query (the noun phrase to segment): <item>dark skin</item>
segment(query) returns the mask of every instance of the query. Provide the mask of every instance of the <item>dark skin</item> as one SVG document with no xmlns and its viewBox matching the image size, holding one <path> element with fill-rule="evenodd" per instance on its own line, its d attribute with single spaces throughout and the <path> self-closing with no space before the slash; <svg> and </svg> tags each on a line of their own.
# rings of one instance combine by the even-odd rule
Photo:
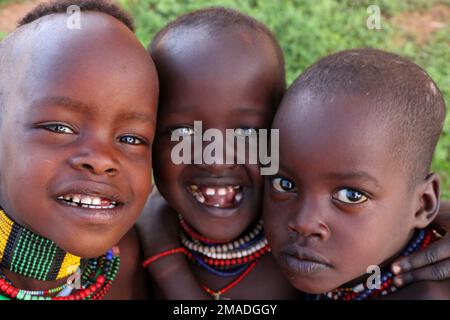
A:
<svg viewBox="0 0 450 320">
<path fill-rule="evenodd" d="M 231 67 L 221 71 L 218 61 L 222 61 L 226 56 L 221 49 L 219 55 L 212 55 L 213 51 L 204 53 L 202 47 L 206 51 L 215 48 L 215 43 L 201 37 L 202 45 L 193 47 L 201 52 L 189 55 L 193 48 L 188 42 L 197 40 L 198 33 L 188 33 L 189 37 L 172 38 L 175 44 L 161 42 L 153 56 L 157 63 L 162 83 L 161 104 L 158 125 L 166 130 L 160 130 L 157 139 L 158 156 L 155 174 L 156 182 L 162 189 L 163 197 L 156 189 L 151 195 L 137 225 L 146 258 L 180 245 L 178 241 L 178 223 L 175 212 L 180 212 L 188 222 L 207 236 L 213 239 L 229 240 L 241 234 L 258 215 L 259 205 L 256 199 L 240 215 L 236 215 L 234 221 L 214 218 L 208 215 L 209 209 L 196 203 L 186 191 L 186 182 L 183 177 L 199 173 L 206 174 L 210 171 L 217 174 L 224 166 L 210 166 L 205 170 L 196 169 L 191 166 L 173 166 L 170 157 L 170 151 L 176 142 L 170 142 L 169 125 L 173 123 L 172 128 L 185 125 L 192 126 L 194 120 L 203 120 L 203 131 L 209 127 L 232 128 L 252 125 L 243 123 L 237 123 L 235 119 L 243 119 L 244 114 L 238 114 L 227 101 L 233 98 L 238 105 L 245 92 L 240 85 L 234 85 L 234 80 L 227 80 L 232 74 L 239 74 L 238 79 L 246 76 L 241 74 L 245 67 L 236 66 L 236 71 Z M 159 298 L 174 299 L 211 299 L 200 287 L 200 283 L 207 283 L 214 289 L 221 288 L 231 280 L 219 279 L 202 270 L 196 270 L 194 275 L 190 270 L 191 266 L 182 255 L 171 255 L 157 261 L 147 268 L 151 276 Z M 437 277 L 431 269 L 436 267 L 423 259 L 428 252 L 437 250 L 437 260 L 441 270 L 448 270 L 448 241 L 439 241 L 428 249 L 402 260 L 403 269 L 401 279 L 406 283 Z M 226 296 L 236 298 L 256 298 L 255 293 L 262 293 L 262 298 L 289 299 L 300 297 L 279 276 L 279 272 L 271 270 L 271 277 L 267 277 L 265 271 L 261 273 L 266 290 L 252 290 L 261 284 L 252 282 L 249 286 L 239 285 L 237 289 L 239 296 L 232 291 Z M 231 167 L 228 172 L 243 171 L 251 172 L 253 190 L 259 190 L 259 178 L 255 175 L 256 171 L 248 166 L 240 166 L 240 169 Z M 253 273 L 261 269 L 273 269 L 272 258 L 267 256 Z M 260 128 L 270 122 L 265 116 L 248 120 L 253 123 L 261 121 Z M 263 91 L 259 86 L 248 91 L 256 97 Z M 251 63 L 258 63 L 259 53 L 253 53 Z M 191 105 L 197 108 L 178 108 L 185 105 Z M 237 59 L 223 62 L 228 66 Z M 171 202 L 169 206 L 163 196 Z M 254 280 L 249 276 L 246 281 Z M 267 280 L 272 282 L 267 286 Z M 186 111 L 181 113 L 173 111 Z"/>
<path fill-rule="evenodd" d="M 409 181 L 410 174 L 392 154 L 389 136 L 393 132 L 387 124 L 371 111 L 370 102 L 358 96 L 337 97 L 332 102 L 323 100 L 304 92 L 291 95 L 283 101 L 272 127 L 280 129 L 280 171 L 278 176 L 267 179 L 265 188 L 264 215 L 266 234 L 274 256 L 292 285 L 305 292 L 322 293 L 343 285 L 351 285 L 364 279 L 367 267 L 371 265 L 390 265 L 391 257 L 396 257 L 411 237 L 415 228 L 424 228 L 434 219 L 439 209 L 439 178 L 434 174 L 430 174 L 411 185 Z M 450 296 L 448 281 L 428 282 L 414 285 L 399 291 L 395 298 L 441 298 Z M 418 292 L 416 285 L 427 292 Z"/>
<path fill-rule="evenodd" d="M 169 232 L 172 236 L 161 236 L 161 231 L 154 222 L 154 216 L 169 217 L 165 225 L 177 225 L 174 211 L 182 214 L 186 221 L 206 237 L 223 242 L 230 241 L 238 237 L 260 217 L 261 194 L 263 181 L 257 165 L 174 165 L 170 157 L 172 148 L 177 143 L 170 141 L 170 130 L 192 127 L 194 120 L 202 120 L 204 129 L 217 128 L 225 134 L 225 129 L 250 128 L 268 128 L 277 104 L 279 86 L 278 65 L 274 49 L 266 35 L 231 29 L 219 34 L 209 34 L 207 28 L 194 31 L 185 30 L 167 40 L 160 43 L 152 55 L 159 73 L 161 85 L 161 97 L 154 153 L 155 182 L 160 192 L 170 205 L 169 208 L 159 194 L 154 194 L 138 224 L 146 252 L 148 256 L 179 245 L 175 229 Z M 182 254 L 168 257 L 149 268 L 155 282 L 160 297 L 172 299 L 211 299 L 199 286 L 199 282 L 214 290 L 219 290 L 234 279 L 215 276 L 203 269 L 188 265 Z M 270 255 L 266 255 L 243 281 L 223 296 L 234 299 L 287 299 L 296 297 L 298 293 L 284 280 Z M 243 189 L 243 198 L 239 205 L 229 208 L 214 208 L 198 202 L 186 189 L 192 183 L 211 188 L 230 185 L 240 185 Z M 192 45 L 201 41 L 201 46 Z"/>
<path fill-rule="evenodd" d="M 82 30 L 67 32 L 65 15 L 49 15 L 19 29 L 11 54 L 21 66 L 16 77 L 9 78 L 7 103 L 3 109 L 0 133 L 1 155 L 0 202 L 2 207 L 15 221 L 42 236 L 52 240 L 65 251 L 84 258 L 99 257 L 114 245 L 119 244 L 122 264 L 117 279 L 106 299 L 135 299 L 148 297 L 145 277 L 138 264 L 141 258 L 138 240 L 134 230 L 129 231 L 139 215 L 151 189 L 151 144 L 154 136 L 158 88 L 158 81 L 153 62 L 130 30 L 114 18 L 102 13 L 86 12 L 83 16 Z M 113 200 L 120 204 L 111 209 L 95 209 L 70 206 L 56 198 L 67 193 Z M 41 282 L 8 272 L 8 276 L 17 286 L 33 290 L 43 290 L 65 281 Z"/>
<path fill-rule="evenodd" d="M 443 229 L 446 233 L 443 239 L 433 243 L 427 247 L 424 251 L 405 257 L 400 258 L 392 265 L 391 270 L 397 275 L 394 280 L 398 286 L 404 286 L 419 281 L 446 280 L 450 275 L 450 261 L 448 258 L 450 254 L 450 236 L 449 232 L 450 228 L 450 201 L 441 201 L 440 206 L 439 213 L 435 221 L 436 226 Z"/>
</svg>

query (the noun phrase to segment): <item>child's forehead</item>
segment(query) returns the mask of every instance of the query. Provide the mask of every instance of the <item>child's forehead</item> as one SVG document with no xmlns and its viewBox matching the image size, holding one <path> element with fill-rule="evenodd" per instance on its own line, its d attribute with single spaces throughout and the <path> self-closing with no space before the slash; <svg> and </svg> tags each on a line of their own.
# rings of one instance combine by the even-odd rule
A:
<svg viewBox="0 0 450 320">
<path fill-rule="evenodd" d="M 16 104 L 30 105 L 35 100 L 48 96 L 66 96 L 82 101 L 94 100 L 99 101 L 108 101 L 112 96 L 100 97 L 107 92 L 114 93 L 114 101 L 118 103 L 140 105 L 144 104 L 149 109 L 149 99 L 154 100 L 157 94 L 157 76 L 150 58 L 145 49 L 126 26 L 114 18 L 102 13 L 90 12 L 83 15 L 83 27 L 79 30 L 67 30 L 65 15 L 57 14 L 47 16 L 21 27 L 7 39 L 5 52 L 10 58 L 3 68 L 17 71 L 16 81 L 11 81 L 8 94 L 15 99 Z"/>
<path fill-rule="evenodd" d="M 206 67 L 211 68 L 217 65 L 229 64 L 230 66 L 235 65 L 241 61 L 246 63 L 257 64 L 260 69 L 264 66 L 261 61 L 270 66 L 273 58 L 276 58 L 276 53 L 268 37 L 257 31 L 249 30 L 242 30 L 234 27 L 218 29 L 207 26 L 186 26 L 169 32 L 157 42 L 151 53 L 157 64 L 166 64 L 170 66 L 175 66 L 179 69 L 186 67 L 194 66 L 198 68 Z"/>
<path fill-rule="evenodd" d="M 274 120 L 273 127 L 280 130 L 280 145 L 281 153 L 289 153 L 288 157 L 282 157 L 281 161 L 287 161 L 295 159 L 317 161 L 324 158 L 333 159 L 334 164 L 340 161 L 347 164 L 369 162 L 378 163 L 387 159 L 392 161 L 391 157 L 383 157 L 390 152 L 392 136 L 391 123 L 387 121 L 377 112 L 373 111 L 371 100 L 356 96 L 339 96 L 326 99 L 316 99 L 303 95 L 295 97 L 290 96 L 289 101 L 283 102 Z"/>
</svg>

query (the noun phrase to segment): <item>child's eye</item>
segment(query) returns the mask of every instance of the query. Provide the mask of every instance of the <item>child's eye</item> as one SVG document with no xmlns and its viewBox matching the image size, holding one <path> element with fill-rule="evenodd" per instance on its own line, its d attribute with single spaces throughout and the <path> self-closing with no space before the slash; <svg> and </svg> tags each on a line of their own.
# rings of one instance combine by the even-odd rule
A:
<svg viewBox="0 0 450 320">
<path fill-rule="evenodd" d="M 250 136 L 255 135 L 257 134 L 257 130 L 254 128 L 238 128 L 236 129 L 235 130 L 235 135 L 238 136 Z"/>
<path fill-rule="evenodd" d="M 172 136 L 174 132 L 178 137 L 185 136 L 190 136 L 194 135 L 194 129 L 189 127 L 179 127 L 174 129 L 173 129 L 169 132 Z"/>
<path fill-rule="evenodd" d="M 60 124 L 46 124 L 48 125 L 43 125 L 42 128 L 52 132 L 64 134 L 74 134 L 75 132 L 70 127 Z"/>
<path fill-rule="evenodd" d="M 345 188 L 337 191 L 333 196 L 333 198 L 342 202 L 350 204 L 357 204 L 362 203 L 368 200 L 367 196 L 366 196 L 361 192 L 353 189 Z"/>
<path fill-rule="evenodd" d="M 278 177 L 279 178 L 274 178 L 272 181 L 272 186 L 276 191 L 281 192 L 290 192 L 295 188 L 295 184 L 291 181 L 287 179 Z"/>
<path fill-rule="evenodd" d="M 129 135 L 124 135 L 126 136 L 121 136 L 119 139 L 120 142 L 132 145 L 140 145 L 145 143 L 146 142 L 142 139 L 135 136 Z"/>
</svg>

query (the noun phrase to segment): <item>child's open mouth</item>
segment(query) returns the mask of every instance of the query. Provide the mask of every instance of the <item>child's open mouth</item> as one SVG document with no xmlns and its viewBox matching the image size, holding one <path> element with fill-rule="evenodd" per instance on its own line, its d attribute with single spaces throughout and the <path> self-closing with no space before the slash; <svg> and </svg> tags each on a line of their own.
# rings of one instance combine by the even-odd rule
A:
<svg viewBox="0 0 450 320">
<path fill-rule="evenodd" d="M 113 209 L 120 205 L 120 203 L 109 199 L 108 198 L 92 196 L 80 194 L 68 194 L 57 197 L 57 200 L 63 202 L 68 205 L 85 208 L 92 209 Z"/>
<path fill-rule="evenodd" d="M 199 186 L 194 184 L 190 184 L 187 189 L 198 203 L 208 206 L 217 208 L 221 208 L 225 209 L 238 207 L 243 198 L 243 190 L 242 186 L 238 185 L 214 186 Z"/>
</svg>

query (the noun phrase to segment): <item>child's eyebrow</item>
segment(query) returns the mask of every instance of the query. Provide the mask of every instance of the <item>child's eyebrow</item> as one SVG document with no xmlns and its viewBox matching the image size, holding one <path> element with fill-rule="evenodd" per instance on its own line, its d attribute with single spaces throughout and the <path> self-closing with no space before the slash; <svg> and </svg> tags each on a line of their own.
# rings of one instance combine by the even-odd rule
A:
<svg viewBox="0 0 450 320">
<path fill-rule="evenodd" d="M 48 96 L 43 98 L 42 98 L 32 102 L 32 107 L 38 107 L 47 105 L 51 104 L 58 105 L 77 112 L 87 112 L 92 111 L 95 107 L 86 103 L 68 97 L 62 96 Z"/>
<path fill-rule="evenodd" d="M 156 124 L 156 120 L 152 117 L 149 115 L 143 113 L 133 112 L 123 112 L 125 113 L 120 113 L 117 118 L 121 120 L 122 121 L 131 121 L 135 120 L 143 122 L 149 122 L 155 124 Z"/>
<path fill-rule="evenodd" d="M 376 178 L 364 171 L 354 171 L 352 172 L 332 172 L 324 174 L 324 178 L 331 180 L 363 180 L 372 182 L 376 187 L 380 187 L 380 183 L 379 182 Z"/>
<path fill-rule="evenodd" d="M 79 113 L 92 113 L 92 111 L 99 109 L 94 105 L 88 104 L 84 102 L 77 100 L 64 96 L 49 96 L 33 102 L 32 107 L 36 107 L 43 106 L 51 104 L 60 106 Z M 143 122 L 148 122 L 155 123 L 155 119 L 154 119 L 149 115 L 143 113 L 133 112 L 124 112 L 119 114 L 117 118 L 123 121 L 130 121 L 137 120 Z"/>
<path fill-rule="evenodd" d="M 266 114 L 271 112 L 271 110 L 266 110 L 269 108 L 265 108 L 262 110 L 252 107 L 242 106 L 238 106 L 233 109 L 232 112 L 243 113 L 250 114 L 250 115 L 254 114 L 259 115 L 266 115 Z M 172 112 L 181 113 L 191 113 L 198 107 L 195 105 L 188 105 L 190 106 L 182 105 L 175 105 L 170 109 L 173 109 Z"/>
</svg>

